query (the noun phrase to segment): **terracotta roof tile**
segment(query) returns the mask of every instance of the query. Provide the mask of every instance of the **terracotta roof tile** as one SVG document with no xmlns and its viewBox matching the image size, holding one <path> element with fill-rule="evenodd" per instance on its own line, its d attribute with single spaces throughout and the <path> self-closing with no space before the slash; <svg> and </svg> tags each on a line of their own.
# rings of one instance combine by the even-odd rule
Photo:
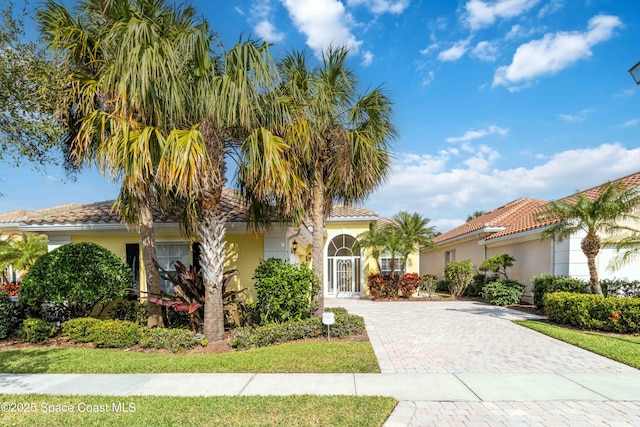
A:
<svg viewBox="0 0 640 427">
<path fill-rule="evenodd" d="M 88 204 L 69 204 L 37 210 L 27 211 L 23 210 L 8 212 L 0 215 L 0 223 L 21 222 L 32 225 L 85 223 L 97 224 L 122 223 L 120 216 L 114 212 L 112 208 L 114 200 L 109 200 Z M 222 211 L 227 214 L 229 222 L 245 222 L 247 218 L 246 212 L 236 192 L 225 187 L 222 196 Z M 154 221 L 164 223 L 180 222 L 178 214 L 171 214 L 161 213 L 159 209 L 154 208 Z"/>
<path fill-rule="evenodd" d="M 341 218 L 346 217 L 350 218 L 357 217 L 378 217 L 377 212 L 358 206 L 350 206 L 338 204 L 333 205 L 330 215 L 331 218 Z"/>
</svg>

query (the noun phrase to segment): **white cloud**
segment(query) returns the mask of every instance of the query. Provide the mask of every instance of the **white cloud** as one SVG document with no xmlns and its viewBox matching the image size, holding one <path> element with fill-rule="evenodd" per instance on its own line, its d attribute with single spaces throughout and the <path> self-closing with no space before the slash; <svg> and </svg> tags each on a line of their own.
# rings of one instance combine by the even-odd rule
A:
<svg viewBox="0 0 640 427">
<path fill-rule="evenodd" d="M 351 32 L 351 28 L 354 24 L 353 18 L 345 9 L 344 5 L 338 0 L 316 0 L 312 1 L 302 0 L 281 0 L 297 29 L 307 36 L 306 44 L 319 56 L 330 46 L 339 47 L 345 46 L 354 53 L 358 51 L 361 44 Z"/>
<path fill-rule="evenodd" d="M 591 47 L 612 37 L 615 29 L 623 25 L 617 16 L 598 15 L 589 20 L 587 32 L 561 32 L 553 34 L 547 34 L 541 39 L 531 41 L 518 47 L 509 66 L 501 66 L 495 71 L 493 86 L 503 85 L 508 86 L 528 81 L 543 75 L 554 74 L 583 58 L 591 56 Z"/>
<path fill-rule="evenodd" d="M 373 13 L 378 15 L 386 13 L 390 13 L 397 14 L 402 13 L 408 6 L 410 2 L 409 0 L 398 0 L 394 1 L 382 0 L 347 0 L 347 4 L 352 7 L 363 5 Z"/>
<path fill-rule="evenodd" d="M 592 109 L 585 109 L 583 110 L 577 114 L 557 114 L 558 117 L 562 120 L 568 122 L 579 122 L 584 121 L 587 116 L 594 112 L 594 110 Z"/>
<path fill-rule="evenodd" d="M 52 182 L 59 182 L 59 179 L 51 175 L 47 175 L 46 177 L 47 181 Z"/>
<path fill-rule="evenodd" d="M 535 6 L 540 0 L 498 0 L 493 2 L 489 2 L 480 0 L 469 0 L 465 6 L 466 14 L 465 19 L 469 27 L 474 30 L 490 26 L 499 18 L 512 18 L 520 15 L 526 12 Z"/>
<path fill-rule="evenodd" d="M 433 80 L 435 76 L 434 71 L 429 71 L 426 76 L 422 79 L 421 85 L 423 86 L 427 86 L 430 85 Z"/>
<path fill-rule="evenodd" d="M 629 127 L 637 125 L 639 122 L 640 124 L 640 117 L 632 119 L 631 119 L 625 122 L 622 126 L 623 127 Z"/>
<path fill-rule="evenodd" d="M 633 95 L 635 91 L 634 89 L 626 89 L 622 90 L 613 96 L 617 98 L 624 97 L 629 97 Z"/>
<path fill-rule="evenodd" d="M 494 134 L 498 134 L 502 136 L 506 135 L 508 133 L 508 129 L 505 129 L 495 125 L 492 125 L 487 128 L 479 130 L 470 130 L 466 132 L 463 136 L 459 137 L 452 137 L 446 138 L 446 141 L 450 143 L 463 142 L 468 142 L 472 140 L 480 138 Z"/>
<path fill-rule="evenodd" d="M 456 61 L 462 57 L 467 50 L 470 40 L 462 40 L 457 42 L 450 48 L 441 52 L 438 56 L 439 61 Z"/>
<path fill-rule="evenodd" d="M 362 55 L 363 57 L 362 66 L 367 67 L 372 64 L 373 58 L 374 56 L 372 52 L 368 51 L 364 51 Z"/>
<path fill-rule="evenodd" d="M 569 195 L 573 193 L 637 171 L 637 166 L 640 162 L 640 148 L 628 149 L 619 143 L 613 143 L 591 148 L 569 150 L 538 160 L 544 163 L 528 168 L 499 169 L 495 165 L 495 155 L 492 149 L 479 147 L 475 152 L 460 151 L 457 155 L 449 151 L 442 151 L 434 155 L 398 154 L 390 179 L 368 202 L 367 206 L 385 216 L 391 216 L 401 210 L 416 211 L 433 220 L 433 224 L 438 226 L 440 231 L 445 231 L 463 222 L 468 214 L 477 210 L 490 210 L 521 197 L 529 197 L 551 200 Z M 461 154 L 468 156 L 459 163 Z"/>
<path fill-rule="evenodd" d="M 276 30 L 272 23 L 266 20 L 262 20 L 254 28 L 254 29 L 259 37 L 269 42 L 281 42 L 284 38 L 284 34 Z"/>
<path fill-rule="evenodd" d="M 510 30 L 505 36 L 505 40 L 521 39 L 530 37 L 533 34 L 542 32 L 545 30 L 541 27 L 537 27 L 525 28 L 521 25 L 517 24 L 512 26 Z"/>
<path fill-rule="evenodd" d="M 498 51 L 496 46 L 490 42 L 486 41 L 480 41 L 472 51 L 471 55 L 481 60 L 489 62 L 493 62 L 497 59 Z"/>
<path fill-rule="evenodd" d="M 440 47 L 440 43 L 439 42 L 435 42 L 426 47 L 426 48 L 419 51 L 420 54 L 425 55 L 429 53 L 430 51 L 438 49 Z"/>
<path fill-rule="evenodd" d="M 565 4 L 564 0 L 551 0 L 545 5 L 541 7 L 539 11 L 538 16 L 540 18 L 550 15 L 558 11 L 563 8 L 564 8 Z"/>
</svg>

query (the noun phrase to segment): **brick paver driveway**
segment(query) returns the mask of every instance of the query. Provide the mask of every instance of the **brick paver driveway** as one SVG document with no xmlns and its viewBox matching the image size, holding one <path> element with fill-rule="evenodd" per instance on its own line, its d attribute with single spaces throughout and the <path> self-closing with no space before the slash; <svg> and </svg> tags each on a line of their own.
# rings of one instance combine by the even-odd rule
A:
<svg viewBox="0 0 640 427">
<path fill-rule="evenodd" d="M 560 378 L 564 381 L 587 377 L 598 382 L 598 374 L 619 373 L 621 379 L 627 376 L 636 381 L 638 370 L 543 335 L 515 324 L 510 320 L 536 316 L 476 302 L 374 302 L 363 300 L 334 299 L 326 302 L 327 307 L 340 306 L 365 318 L 369 337 L 378 358 L 382 373 L 415 374 L 452 374 L 467 384 L 486 385 L 486 396 L 478 395 L 481 401 L 401 401 L 384 426 L 508 426 L 517 425 L 558 426 L 640 426 L 640 403 L 636 401 L 618 401 L 605 398 L 585 399 L 578 397 L 562 400 L 553 397 L 533 400 L 518 396 L 526 396 L 526 380 L 543 382 Z M 500 401 L 489 398 L 496 389 L 499 395 L 514 396 Z M 519 380 L 519 388 L 511 386 Z M 640 393 L 640 381 L 637 386 Z"/>
</svg>

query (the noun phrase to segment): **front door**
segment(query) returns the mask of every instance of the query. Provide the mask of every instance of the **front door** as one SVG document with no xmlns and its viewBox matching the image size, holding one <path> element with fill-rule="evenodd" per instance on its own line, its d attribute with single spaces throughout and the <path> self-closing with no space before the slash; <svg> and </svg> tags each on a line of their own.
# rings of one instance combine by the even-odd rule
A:
<svg viewBox="0 0 640 427">
<path fill-rule="evenodd" d="M 361 257 L 357 254 L 353 253 L 354 246 L 356 241 L 352 236 L 344 235 L 340 235 L 333 238 L 328 247 L 327 268 L 327 285 L 325 290 L 325 294 L 330 297 L 356 297 L 362 295 L 361 274 Z"/>
</svg>

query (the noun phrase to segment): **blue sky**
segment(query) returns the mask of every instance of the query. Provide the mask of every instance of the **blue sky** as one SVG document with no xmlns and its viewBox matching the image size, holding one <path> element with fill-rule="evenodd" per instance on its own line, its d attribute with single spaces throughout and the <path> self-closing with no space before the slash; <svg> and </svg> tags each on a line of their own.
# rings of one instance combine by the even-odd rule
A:
<svg viewBox="0 0 640 427">
<path fill-rule="evenodd" d="M 276 59 L 292 49 L 307 49 L 318 57 L 328 45 L 346 45 L 351 49 L 350 63 L 360 80 L 362 92 L 382 84 L 394 103 L 394 120 L 401 136 L 394 143 L 394 168 L 389 180 L 362 205 L 389 217 L 401 210 L 416 211 L 429 218 L 443 232 L 459 224 L 474 210 L 491 210 L 522 196 L 551 200 L 640 170 L 640 93 L 626 70 L 640 60 L 640 2 L 612 0 L 476 0 L 458 1 L 380 0 L 272 0 L 217 2 L 200 1 L 192 3 L 205 16 L 226 47 L 236 42 L 242 33 L 272 41 Z M 118 186 L 103 179 L 95 170 L 80 174 L 76 183 L 66 182 L 62 170 L 52 167 L 37 173 L 26 163 L 17 168 L 2 164 L 0 168 L 0 211 L 41 208 L 69 202 L 87 203 L 116 197 Z"/>
</svg>

